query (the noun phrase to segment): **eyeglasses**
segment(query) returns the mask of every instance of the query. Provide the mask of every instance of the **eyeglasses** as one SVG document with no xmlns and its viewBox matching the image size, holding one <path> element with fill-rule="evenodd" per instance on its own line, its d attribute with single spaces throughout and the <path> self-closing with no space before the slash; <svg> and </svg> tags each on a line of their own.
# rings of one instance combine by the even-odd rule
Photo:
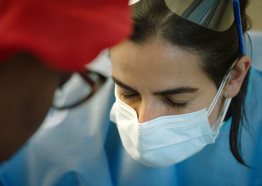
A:
<svg viewBox="0 0 262 186">
<path fill-rule="evenodd" d="M 61 110 L 73 108 L 85 102 L 91 98 L 102 86 L 106 81 L 107 79 L 105 76 L 99 73 L 91 71 L 86 71 L 82 73 L 78 73 L 78 75 L 82 78 L 79 78 L 79 76 L 77 81 L 63 86 L 56 91 L 57 92 L 55 93 L 59 95 L 54 97 L 56 98 L 58 97 L 57 101 L 55 98 L 55 100 L 52 107 L 55 109 Z"/>
</svg>

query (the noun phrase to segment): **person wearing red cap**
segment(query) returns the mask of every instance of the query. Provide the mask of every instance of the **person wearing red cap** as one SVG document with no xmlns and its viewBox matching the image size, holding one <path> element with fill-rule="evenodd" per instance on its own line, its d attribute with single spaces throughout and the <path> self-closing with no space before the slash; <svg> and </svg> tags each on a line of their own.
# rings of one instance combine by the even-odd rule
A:
<svg viewBox="0 0 262 186">
<path fill-rule="evenodd" d="M 0 96 L 0 162 L 4 161 L 11 157 L 39 127 L 43 121 L 49 109 L 52 105 L 54 91 L 66 81 L 74 71 L 82 74 L 86 74 L 85 65 L 90 62 L 99 54 L 102 49 L 113 45 L 128 37 L 132 29 L 130 18 L 130 11 L 128 5 L 128 0 L 113 0 L 109 1 L 105 0 L 38 0 L 0 0 Z M 85 100 L 91 97 L 97 89 L 96 83 L 87 77 L 85 79 L 96 89 Z"/>
</svg>

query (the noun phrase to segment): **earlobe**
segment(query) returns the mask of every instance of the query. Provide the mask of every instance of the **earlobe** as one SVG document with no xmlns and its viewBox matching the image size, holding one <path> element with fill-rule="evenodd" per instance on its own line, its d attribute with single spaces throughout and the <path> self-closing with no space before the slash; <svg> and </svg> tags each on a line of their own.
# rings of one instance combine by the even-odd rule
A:
<svg viewBox="0 0 262 186">
<path fill-rule="evenodd" d="M 235 97 L 238 93 L 239 92 L 246 75 L 250 67 L 252 62 L 251 58 L 247 56 L 243 56 L 238 62 L 236 66 L 232 69 L 230 74 L 229 79 L 223 93 L 224 97 L 229 98 Z"/>
</svg>

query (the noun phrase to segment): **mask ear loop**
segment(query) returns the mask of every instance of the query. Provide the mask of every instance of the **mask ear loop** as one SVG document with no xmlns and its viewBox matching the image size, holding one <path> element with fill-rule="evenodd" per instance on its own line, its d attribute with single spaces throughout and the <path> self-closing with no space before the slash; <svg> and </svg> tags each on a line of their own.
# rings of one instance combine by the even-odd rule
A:
<svg viewBox="0 0 262 186">
<path fill-rule="evenodd" d="M 224 121 L 224 119 L 227 113 L 228 108 L 231 102 L 232 98 L 228 98 L 228 102 L 227 100 L 225 107 L 224 105 L 224 111 L 222 117 L 222 121 Z"/>
<path fill-rule="evenodd" d="M 223 80 L 214 99 L 209 108 L 207 112 L 207 116 L 209 116 L 213 110 L 219 98 L 221 93 L 224 88 L 225 84 L 226 84 L 229 77 L 231 71 L 238 63 L 240 59 L 243 55 L 243 53 L 240 58 L 239 58 L 237 62 L 232 65 L 230 70 L 227 75 Z"/>
<path fill-rule="evenodd" d="M 226 84 L 230 74 L 231 70 L 230 70 L 226 77 L 224 78 L 216 95 L 207 112 L 207 116 L 209 116 L 213 110 L 220 96 L 222 91 L 223 91 L 225 84 Z"/>
</svg>

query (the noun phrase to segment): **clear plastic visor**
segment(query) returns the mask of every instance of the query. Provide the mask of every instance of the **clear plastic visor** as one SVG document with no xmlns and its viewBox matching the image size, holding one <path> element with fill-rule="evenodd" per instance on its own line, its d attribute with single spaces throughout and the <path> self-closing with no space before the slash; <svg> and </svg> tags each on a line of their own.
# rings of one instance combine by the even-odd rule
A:
<svg viewBox="0 0 262 186">
<path fill-rule="evenodd" d="M 232 0 L 165 0 L 165 2 L 168 8 L 173 12 L 179 16 L 180 16 L 190 21 L 215 31 L 225 31 L 230 28 L 234 21 L 234 17 L 233 4 Z"/>
</svg>

